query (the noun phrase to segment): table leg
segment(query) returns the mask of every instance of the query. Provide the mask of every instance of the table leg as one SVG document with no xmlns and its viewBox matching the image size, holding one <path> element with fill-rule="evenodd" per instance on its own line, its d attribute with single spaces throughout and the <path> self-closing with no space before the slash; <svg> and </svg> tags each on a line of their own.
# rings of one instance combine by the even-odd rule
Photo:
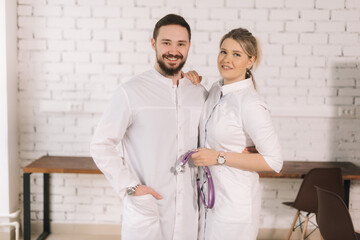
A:
<svg viewBox="0 0 360 240">
<path fill-rule="evenodd" d="M 349 208 L 349 202 L 350 186 L 350 180 L 344 180 L 344 187 L 345 199 L 345 203 L 348 208 Z"/>
<path fill-rule="evenodd" d="M 50 196 L 49 189 L 49 175 L 48 173 L 44 173 L 43 176 L 43 191 L 44 189 L 43 196 L 43 231 L 39 237 L 38 236 L 37 240 L 43 240 L 47 238 L 47 237 L 50 233 L 50 227 L 49 208 L 49 194 Z"/>
<path fill-rule="evenodd" d="M 31 238 L 31 220 L 30 213 L 31 215 L 30 202 L 30 174 L 32 173 L 24 173 L 23 176 L 23 200 L 24 220 L 24 240 L 30 240 Z"/>
</svg>

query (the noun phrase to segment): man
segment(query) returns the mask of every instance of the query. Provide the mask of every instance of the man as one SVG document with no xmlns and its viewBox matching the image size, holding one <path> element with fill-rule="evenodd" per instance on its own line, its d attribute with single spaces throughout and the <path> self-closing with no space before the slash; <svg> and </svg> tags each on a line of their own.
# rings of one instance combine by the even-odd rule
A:
<svg viewBox="0 0 360 240">
<path fill-rule="evenodd" d="M 105 111 L 95 132 L 91 145 L 91 154 L 98 167 L 104 174 L 118 194 L 124 198 L 124 203 L 122 223 L 122 239 L 168 240 L 173 239 L 197 239 L 198 221 L 197 191 L 195 185 L 196 172 L 194 166 L 186 165 L 185 171 L 178 174 L 174 171 L 182 156 L 189 150 L 197 147 L 198 135 L 198 126 L 202 107 L 207 95 L 205 88 L 192 84 L 189 79 L 184 78 L 181 70 L 186 61 L 190 47 L 191 31 L 189 25 L 181 16 L 169 14 L 158 21 L 154 29 L 151 45 L 156 54 L 155 68 L 139 75 L 122 85 L 117 89 Z M 122 159 L 117 149 L 119 142 L 124 155 Z"/>
</svg>

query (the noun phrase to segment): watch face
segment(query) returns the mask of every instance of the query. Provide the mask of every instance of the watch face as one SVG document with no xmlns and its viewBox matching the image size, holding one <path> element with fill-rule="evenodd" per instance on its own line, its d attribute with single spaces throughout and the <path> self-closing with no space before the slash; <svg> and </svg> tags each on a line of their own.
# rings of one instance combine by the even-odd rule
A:
<svg viewBox="0 0 360 240">
<path fill-rule="evenodd" d="M 127 194 L 129 195 L 133 195 L 135 191 L 131 188 L 127 188 Z"/>
<path fill-rule="evenodd" d="M 218 163 L 220 164 L 224 164 L 225 162 L 225 157 L 223 156 L 219 156 L 218 159 Z"/>
</svg>

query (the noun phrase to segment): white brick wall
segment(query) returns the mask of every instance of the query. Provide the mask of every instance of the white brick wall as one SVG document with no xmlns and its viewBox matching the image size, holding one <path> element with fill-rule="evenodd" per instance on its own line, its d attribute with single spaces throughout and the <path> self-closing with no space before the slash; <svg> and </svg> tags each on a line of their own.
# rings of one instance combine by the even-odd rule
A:
<svg viewBox="0 0 360 240">
<path fill-rule="evenodd" d="M 181 1 L 163 0 L 144 1 L 89 0 L 18 0 L 18 61 L 20 157 L 22 167 L 44 154 L 88 156 L 91 136 L 107 101 L 118 84 L 153 66 L 154 56 L 150 41 L 154 24 L 161 17 L 168 13 L 182 14 L 189 22 L 193 31 L 192 45 L 186 69 L 194 68 L 204 76 L 203 84 L 208 87 L 219 77 L 216 65 L 218 41 L 225 32 L 235 27 L 247 27 L 262 41 L 263 57 L 260 67 L 255 72 L 258 88 L 272 109 L 275 125 L 279 133 L 285 160 L 351 161 L 360 166 L 360 8 L 358 0 L 278 0 L 274 1 L 258 0 L 185 0 Z M 56 174 L 51 177 L 51 217 L 52 221 L 83 222 L 120 222 L 121 202 L 102 175 L 66 175 Z M 293 217 L 294 212 L 280 203 L 295 198 L 301 180 L 276 180 L 262 179 L 263 199 L 262 228 L 286 228 Z M 35 174 L 32 178 L 32 220 L 42 219 L 42 177 Z M 356 230 L 360 231 L 360 181 L 353 181 L 351 187 L 350 208 Z M 353 107 L 356 111 L 355 117 L 345 118 L 338 116 L 338 107 Z M 71 103 L 81 107 L 76 111 L 69 111 Z"/>
</svg>

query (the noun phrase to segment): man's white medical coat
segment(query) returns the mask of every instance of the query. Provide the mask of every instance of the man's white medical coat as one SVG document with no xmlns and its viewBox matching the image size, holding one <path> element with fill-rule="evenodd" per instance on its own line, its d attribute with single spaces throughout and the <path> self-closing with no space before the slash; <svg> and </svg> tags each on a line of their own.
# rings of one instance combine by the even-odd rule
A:
<svg viewBox="0 0 360 240">
<path fill-rule="evenodd" d="M 137 76 L 120 86 L 116 91 L 106 109 L 96 129 L 91 145 L 91 154 L 98 167 L 104 174 L 118 194 L 124 198 L 124 205 L 122 223 L 122 239 L 166 240 L 171 239 L 196 239 L 198 231 L 198 217 L 197 190 L 195 186 L 196 168 L 187 166 L 184 173 L 176 174 L 174 170 L 183 155 L 189 150 L 196 148 L 198 143 L 198 125 L 203 104 L 207 96 L 207 91 L 201 86 L 195 86 L 186 78 L 180 79 L 178 86 L 174 86 L 171 79 L 166 78 L 154 69 L 152 69 Z M 138 184 L 142 184 L 151 187 L 163 196 L 163 200 L 156 200 L 152 195 L 136 196 L 127 196 L 125 192 L 126 188 Z M 117 147 L 123 148 L 123 159 L 119 153 Z"/>
</svg>

